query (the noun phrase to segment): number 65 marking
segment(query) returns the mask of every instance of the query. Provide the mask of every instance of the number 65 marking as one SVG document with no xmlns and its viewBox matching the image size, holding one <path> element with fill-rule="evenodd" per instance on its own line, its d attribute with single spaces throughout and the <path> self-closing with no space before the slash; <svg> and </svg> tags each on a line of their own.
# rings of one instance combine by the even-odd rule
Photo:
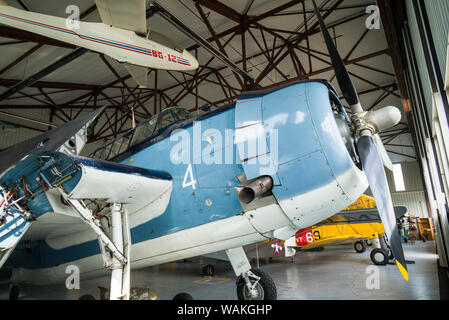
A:
<svg viewBox="0 0 449 320">
<path fill-rule="evenodd" d="M 182 186 L 182 188 L 185 188 L 191 185 L 194 190 L 197 188 L 195 186 L 197 182 L 194 178 L 193 173 L 192 166 L 193 165 L 189 164 L 186 170 Z M 187 179 L 190 179 L 190 181 L 187 181 Z"/>
</svg>

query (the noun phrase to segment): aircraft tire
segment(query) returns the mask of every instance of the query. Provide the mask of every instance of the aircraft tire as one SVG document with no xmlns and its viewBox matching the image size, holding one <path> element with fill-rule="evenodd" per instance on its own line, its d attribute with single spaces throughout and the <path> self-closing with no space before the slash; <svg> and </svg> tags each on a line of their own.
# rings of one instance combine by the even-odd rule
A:
<svg viewBox="0 0 449 320">
<path fill-rule="evenodd" d="M 385 265 L 388 263 L 389 259 L 389 253 L 385 250 L 380 248 L 376 248 L 371 251 L 370 257 L 372 261 L 375 265 Z"/>
<path fill-rule="evenodd" d="M 205 266 L 202 269 L 202 275 L 207 276 L 213 276 L 215 273 L 215 269 L 213 265 L 209 264 Z"/>
<path fill-rule="evenodd" d="M 394 259 L 393 253 L 392 252 L 390 248 L 389 250 L 388 253 L 389 251 L 389 256 L 387 257 L 391 260 Z"/>
<path fill-rule="evenodd" d="M 238 300 L 277 300 L 277 291 L 276 286 L 274 282 L 271 277 L 267 273 L 262 270 L 254 267 L 251 271 L 252 273 L 261 278 L 255 288 L 259 292 L 258 296 L 254 298 L 250 297 L 245 281 L 242 276 L 239 276 L 236 281 L 237 285 L 237 294 Z M 255 279 L 250 279 L 251 283 L 255 283 Z"/>
<path fill-rule="evenodd" d="M 86 294 L 82 296 L 77 300 L 95 300 L 95 297 L 94 296 L 89 294 Z"/>
<path fill-rule="evenodd" d="M 194 300 L 192 296 L 190 294 L 183 292 L 178 294 L 171 300 Z"/>
<path fill-rule="evenodd" d="M 17 285 L 11 284 L 9 287 L 9 300 L 17 300 L 19 296 L 19 287 Z"/>
<path fill-rule="evenodd" d="M 364 253 L 366 250 L 366 243 L 363 241 L 358 241 L 354 243 L 354 248 L 357 253 Z"/>
</svg>

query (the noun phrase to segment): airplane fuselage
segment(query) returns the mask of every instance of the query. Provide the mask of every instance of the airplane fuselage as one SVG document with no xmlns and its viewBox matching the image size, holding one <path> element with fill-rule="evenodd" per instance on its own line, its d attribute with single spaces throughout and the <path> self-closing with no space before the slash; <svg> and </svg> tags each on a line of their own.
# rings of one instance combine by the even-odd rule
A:
<svg viewBox="0 0 449 320">
<path fill-rule="evenodd" d="M 329 99 L 331 89 L 325 82 L 311 81 L 296 83 L 273 91 L 244 94 L 234 103 L 200 116 L 190 123 L 168 127 L 156 137 L 152 137 L 130 148 L 115 159 L 123 164 L 169 172 L 172 178 L 172 192 L 161 195 L 164 201 L 156 202 L 129 214 L 132 243 L 132 268 L 140 268 L 242 246 L 271 238 L 289 239 L 299 229 L 315 224 L 335 214 L 355 201 L 368 187 L 363 173 L 355 164 L 346 146 Z M 19 244 L 7 264 L 16 267 L 13 280 L 47 284 L 50 280 L 59 281 L 67 276 L 66 267 L 72 264 L 78 266 L 85 278 L 103 274 L 102 261 L 96 235 L 90 231 L 57 234 L 57 230 L 52 227 L 47 231 L 55 233 L 44 240 L 32 241 L 28 249 Z M 271 193 L 247 205 L 239 200 L 238 193 L 245 181 L 264 174 L 272 176 L 274 184 Z M 31 228 L 39 228 L 39 221 L 51 222 L 55 212 L 70 215 L 56 197 L 47 192 L 48 204 Z M 258 138 L 263 148 L 253 150 L 247 149 L 240 143 L 243 137 Z M 188 147 L 199 142 L 199 152 L 192 152 L 180 163 L 185 150 L 181 142 L 183 137 L 189 137 Z M 226 138 L 228 132 L 234 132 L 231 139 Z M 250 162 L 251 159 L 266 160 Z"/>
<path fill-rule="evenodd" d="M 67 25 L 67 19 L 33 12 L 29 12 L 9 6 L 0 5 L 0 24 L 3 24 L 81 47 L 97 52 L 102 53 L 121 62 L 150 68 L 159 69 L 181 71 L 195 70 L 198 66 L 198 61 L 187 51 L 180 52 L 139 35 L 134 32 L 109 26 L 102 23 L 79 22 L 79 28 L 69 29 Z"/>
</svg>

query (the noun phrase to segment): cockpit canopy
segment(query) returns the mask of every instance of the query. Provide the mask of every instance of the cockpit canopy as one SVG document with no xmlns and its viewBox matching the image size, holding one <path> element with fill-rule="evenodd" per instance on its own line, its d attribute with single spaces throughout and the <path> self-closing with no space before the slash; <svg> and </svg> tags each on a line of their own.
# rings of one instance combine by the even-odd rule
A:
<svg viewBox="0 0 449 320">
<path fill-rule="evenodd" d="M 90 156 L 90 157 L 103 160 L 109 160 L 124 152 L 129 148 L 134 146 L 152 137 L 156 136 L 166 128 L 174 123 L 186 120 L 191 118 L 191 114 L 183 108 L 179 107 L 171 107 L 173 108 L 168 108 L 162 111 L 158 114 L 140 123 L 133 129 L 122 136 L 108 143 L 102 147 L 94 151 Z"/>
</svg>

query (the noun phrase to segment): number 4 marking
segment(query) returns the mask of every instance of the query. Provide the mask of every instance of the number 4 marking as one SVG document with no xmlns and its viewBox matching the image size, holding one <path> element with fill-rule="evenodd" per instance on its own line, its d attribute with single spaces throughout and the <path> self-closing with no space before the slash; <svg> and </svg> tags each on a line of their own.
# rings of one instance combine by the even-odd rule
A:
<svg viewBox="0 0 449 320">
<path fill-rule="evenodd" d="M 184 178 L 182 187 L 184 188 L 190 186 L 195 190 L 196 180 L 194 180 L 193 172 L 192 170 L 192 166 L 193 165 L 189 164 L 186 171 Z M 187 182 L 187 179 L 190 178 L 190 182 Z"/>
</svg>

